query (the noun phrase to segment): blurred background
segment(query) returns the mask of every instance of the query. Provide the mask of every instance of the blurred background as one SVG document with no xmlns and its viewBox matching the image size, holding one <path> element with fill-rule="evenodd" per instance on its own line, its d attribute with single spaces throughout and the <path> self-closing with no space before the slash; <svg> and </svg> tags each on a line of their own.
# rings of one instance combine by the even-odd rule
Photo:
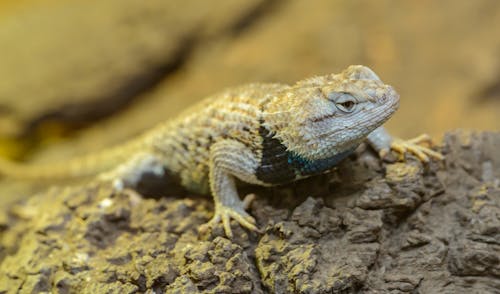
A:
<svg viewBox="0 0 500 294">
<path fill-rule="evenodd" d="M 48 161 L 88 152 L 121 142 L 175 115 L 191 104 L 226 87 L 252 82 L 280 82 L 291 83 L 308 76 L 339 72 L 350 64 L 368 65 L 386 82 L 394 86 L 401 95 L 401 110 L 386 124 L 392 133 L 405 139 L 426 132 L 439 139 L 445 131 L 457 128 L 467 128 L 499 131 L 500 124 L 500 0 L 459 1 L 451 0 L 380 1 L 358 0 L 333 1 L 329 0 L 221 0 L 215 1 L 113 0 L 0 0 L 0 156 Z"/>
</svg>

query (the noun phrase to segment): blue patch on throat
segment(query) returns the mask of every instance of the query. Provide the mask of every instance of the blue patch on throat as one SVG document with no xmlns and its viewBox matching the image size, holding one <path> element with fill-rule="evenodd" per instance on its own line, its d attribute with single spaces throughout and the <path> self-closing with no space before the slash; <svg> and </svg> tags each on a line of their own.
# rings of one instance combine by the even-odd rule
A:
<svg viewBox="0 0 500 294">
<path fill-rule="evenodd" d="M 288 163 L 294 167 L 296 171 L 298 171 L 300 175 L 304 176 L 309 175 L 317 174 L 331 169 L 335 166 L 342 160 L 348 156 L 353 152 L 355 148 L 342 152 L 330 157 L 319 159 L 313 160 L 307 159 L 299 155 L 292 152 L 288 152 Z"/>
</svg>

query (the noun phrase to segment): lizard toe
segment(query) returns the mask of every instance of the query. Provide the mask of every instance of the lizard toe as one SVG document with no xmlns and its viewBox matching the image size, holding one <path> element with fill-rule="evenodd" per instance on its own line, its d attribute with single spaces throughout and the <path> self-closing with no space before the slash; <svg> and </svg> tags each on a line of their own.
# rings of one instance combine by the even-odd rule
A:
<svg viewBox="0 0 500 294">
<path fill-rule="evenodd" d="M 215 213 L 211 220 L 207 223 L 201 226 L 200 227 L 200 231 L 203 232 L 207 230 L 208 228 L 222 223 L 226 236 L 231 239 L 233 237 L 233 233 L 231 227 L 231 219 L 235 220 L 239 225 L 251 231 L 259 232 L 261 231 L 257 228 L 255 219 L 247 213 L 243 211 L 239 211 L 230 207 L 222 206 L 217 208 Z"/>
<path fill-rule="evenodd" d="M 408 140 L 407 142 L 415 144 L 419 144 L 423 143 L 432 144 L 432 140 L 430 136 L 427 134 L 422 134 L 414 138 Z"/>
<path fill-rule="evenodd" d="M 430 142 L 430 137 L 424 134 L 416 138 L 405 141 L 403 140 L 396 140 L 391 143 L 391 149 L 395 151 L 400 154 L 400 159 L 404 159 L 404 154 L 409 153 L 414 154 L 420 161 L 425 162 L 429 162 L 430 158 L 433 158 L 438 160 L 442 160 L 444 159 L 443 155 L 427 147 L 419 145 L 420 143 L 425 142 Z"/>
<path fill-rule="evenodd" d="M 243 201 L 243 208 L 246 210 L 250 208 L 252 202 L 255 200 L 256 196 L 256 195 L 252 193 L 247 195 L 246 195 Z"/>
</svg>

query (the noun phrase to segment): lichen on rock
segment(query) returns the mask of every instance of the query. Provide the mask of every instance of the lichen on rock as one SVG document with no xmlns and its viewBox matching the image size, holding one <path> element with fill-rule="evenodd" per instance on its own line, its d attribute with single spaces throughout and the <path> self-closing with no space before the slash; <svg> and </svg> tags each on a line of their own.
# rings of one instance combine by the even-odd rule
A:
<svg viewBox="0 0 500 294">
<path fill-rule="evenodd" d="M 210 218 L 213 208 L 210 199 L 188 194 L 163 197 L 139 197 L 131 191 L 117 193 L 105 185 L 87 184 L 69 187 L 56 187 L 15 205 L 3 208 L 0 226 L 0 293 L 32 292 L 87 293 L 139 293 L 150 291 L 157 293 L 371 293 L 375 292 L 422 293 L 492 293 L 500 288 L 500 153 L 500 133 L 454 133 L 446 134 L 442 149 L 446 161 L 424 165 L 410 157 L 406 163 L 390 162 L 374 165 L 361 151 L 344 161 L 336 171 L 289 186 L 272 189 L 245 187 L 258 193 L 250 211 L 264 231 L 262 235 L 251 233 L 233 224 L 235 239 L 227 240 L 221 228 L 202 234 L 196 229 Z"/>
</svg>

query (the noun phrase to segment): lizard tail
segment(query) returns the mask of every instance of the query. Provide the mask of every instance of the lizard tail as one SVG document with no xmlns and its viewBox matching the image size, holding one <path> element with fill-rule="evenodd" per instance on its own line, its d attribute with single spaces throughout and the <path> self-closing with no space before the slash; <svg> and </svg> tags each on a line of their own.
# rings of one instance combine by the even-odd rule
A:
<svg viewBox="0 0 500 294">
<path fill-rule="evenodd" d="M 63 180 L 89 177 L 111 169 L 115 167 L 126 160 L 136 147 L 135 144 L 129 144 L 127 145 L 113 148 L 100 152 L 55 163 L 34 165 L 14 162 L 0 157 L 0 176 L 18 180 L 30 180 L 34 181 L 53 180 Z"/>
</svg>

